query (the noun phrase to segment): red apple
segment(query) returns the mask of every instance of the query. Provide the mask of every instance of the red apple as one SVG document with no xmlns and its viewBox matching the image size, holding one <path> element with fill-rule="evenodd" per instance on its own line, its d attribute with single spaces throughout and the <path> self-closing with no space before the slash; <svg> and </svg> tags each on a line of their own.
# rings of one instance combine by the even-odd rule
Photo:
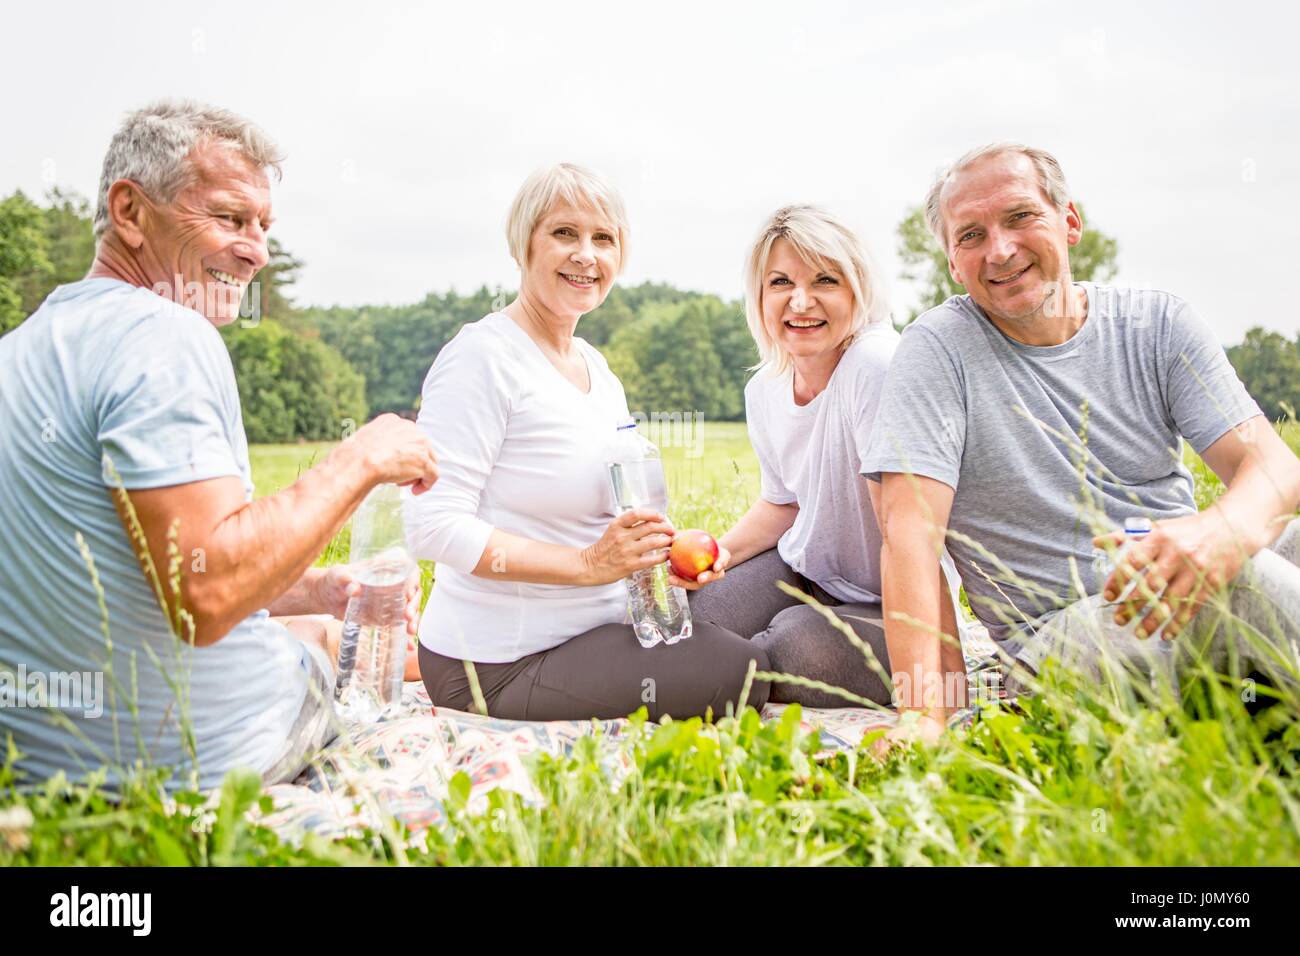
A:
<svg viewBox="0 0 1300 956">
<path fill-rule="evenodd" d="M 697 529 L 689 529 L 676 533 L 669 554 L 670 567 L 676 576 L 683 579 L 695 581 L 700 573 L 710 569 L 719 557 L 719 549 L 716 540 L 707 532 Z"/>
</svg>

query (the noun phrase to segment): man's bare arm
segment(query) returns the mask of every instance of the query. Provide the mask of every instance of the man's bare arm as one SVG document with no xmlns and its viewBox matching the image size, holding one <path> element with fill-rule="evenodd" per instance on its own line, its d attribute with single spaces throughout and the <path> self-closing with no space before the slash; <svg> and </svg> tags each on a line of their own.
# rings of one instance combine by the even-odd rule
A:
<svg viewBox="0 0 1300 956">
<path fill-rule="evenodd" d="M 1202 513 L 1161 521 L 1104 584 L 1103 596 L 1114 601 L 1132 577 L 1140 580 L 1131 599 L 1116 611 L 1115 622 L 1124 626 L 1152 603 L 1137 627 L 1149 634 L 1168 621 L 1161 635 L 1169 640 L 1179 634 L 1216 590 L 1237 576 L 1246 559 L 1275 540 L 1300 505 L 1300 463 L 1263 416 L 1257 416 L 1229 431 L 1206 449 L 1202 457 L 1228 487 L 1222 496 Z M 1117 543 L 1122 532 L 1098 537 L 1096 544 Z M 1152 599 L 1163 591 L 1160 602 Z"/>
<path fill-rule="evenodd" d="M 940 556 L 954 493 L 950 487 L 931 478 L 886 472 L 878 486 L 874 481 L 870 489 L 882 535 L 883 610 L 887 648 L 901 711 L 915 710 L 940 723 L 959 702 L 943 700 L 944 674 L 960 657 L 955 614 L 941 569 Z"/>
<path fill-rule="evenodd" d="M 288 488 L 254 502 L 245 502 L 240 479 L 225 477 L 155 489 L 113 491 L 114 502 L 130 534 L 133 510 L 163 591 L 164 609 L 171 616 L 178 605 L 193 618 L 193 643 L 202 646 L 217 642 L 241 619 L 274 603 L 293 588 L 373 485 L 385 482 L 414 483 L 417 493 L 427 489 L 437 478 L 436 459 L 428 442 L 411 423 L 388 414 L 366 425 Z M 179 594 L 174 590 L 168 573 L 169 533 L 174 525 L 180 566 Z M 183 628 L 180 637 L 192 638 Z"/>
</svg>

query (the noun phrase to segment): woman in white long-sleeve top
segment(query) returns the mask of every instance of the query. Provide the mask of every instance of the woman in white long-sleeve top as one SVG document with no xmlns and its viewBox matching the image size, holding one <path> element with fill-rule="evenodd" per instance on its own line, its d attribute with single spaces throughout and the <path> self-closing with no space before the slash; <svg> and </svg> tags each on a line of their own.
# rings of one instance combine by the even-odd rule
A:
<svg viewBox="0 0 1300 956">
<path fill-rule="evenodd" d="M 470 711 L 474 706 L 466 662 L 471 660 L 490 716 L 536 720 L 623 716 L 645 705 L 652 719 L 723 713 L 739 696 L 751 659 L 761 671 L 768 663 L 763 650 L 718 625 L 700 623 L 689 640 L 643 650 L 627 621 L 627 590 L 621 579 L 660 560 L 674 533 L 665 516 L 646 509 L 615 516 L 603 454 L 620 420 L 629 414 L 623 388 L 598 351 L 573 333 L 581 316 L 601 305 L 625 260 L 628 231 L 622 199 L 600 176 L 564 163 L 532 174 L 515 199 L 506 225 L 510 251 L 522 271 L 520 294 L 508 307 L 465 326 L 440 352 L 425 381 L 418 424 L 435 445 L 441 478 L 433 490 L 407 502 L 407 538 L 417 556 L 437 561 L 436 582 L 421 623 L 419 660 L 422 676 L 435 705 Z M 768 685 L 754 681 L 745 703 L 760 708 L 767 698 Z"/>
</svg>

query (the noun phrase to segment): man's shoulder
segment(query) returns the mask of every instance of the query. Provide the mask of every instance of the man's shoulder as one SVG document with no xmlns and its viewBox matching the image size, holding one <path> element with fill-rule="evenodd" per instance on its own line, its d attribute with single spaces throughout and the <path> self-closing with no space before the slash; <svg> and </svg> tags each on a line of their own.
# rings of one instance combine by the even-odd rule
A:
<svg viewBox="0 0 1300 956">
<path fill-rule="evenodd" d="M 1186 300 L 1175 294 L 1161 289 L 1137 286 L 1122 286 L 1082 282 L 1089 298 L 1088 307 L 1089 313 L 1140 327 L 1151 320 L 1166 321 L 1176 316 L 1188 306 Z"/>
<path fill-rule="evenodd" d="M 951 355 L 957 361 L 962 354 L 971 352 L 968 346 L 983 339 L 984 332 L 981 312 L 968 295 L 956 295 L 922 313 L 902 330 L 899 346 L 900 354 L 909 353 L 917 349 L 938 349 Z"/>
<path fill-rule="evenodd" d="M 200 314 L 146 289 L 113 279 L 93 278 L 57 287 L 16 332 L 22 332 L 28 349 L 53 350 L 61 362 L 70 362 L 80 378 L 113 378 L 136 371 L 144 375 L 176 369 L 203 366 L 223 376 L 230 367 L 230 356 L 216 327 Z"/>
</svg>

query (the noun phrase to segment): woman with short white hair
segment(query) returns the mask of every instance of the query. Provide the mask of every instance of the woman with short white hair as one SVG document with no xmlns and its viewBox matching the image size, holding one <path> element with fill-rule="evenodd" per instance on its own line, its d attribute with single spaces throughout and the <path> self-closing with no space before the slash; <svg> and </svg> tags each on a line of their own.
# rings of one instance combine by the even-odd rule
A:
<svg viewBox="0 0 1300 956">
<path fill-rule="evenodd" d="M 435 706 L 472 710 L 479 690 L 491 716 L 535 720 L 621 717 L 645 705 L 652 719 L 722 713 L 738 702 L 751 661 L 761 671 L 769 663 L 760 649 L 719 625 L 700 623 L 689 640 L 643 650 L 628 622 L 625 576 L 663 561 L 674 531 L 664 515 L 643 508 L 616 515 L 604 453 L 629 410 L 623 388 L 597 350 L 573 333 L 580 317 L 601 305 L 627 258 L 628 227 L 622 199 L 602 177 L 576 166 L 562 163 L 539 171 L 524 181 L 506 223 L 510 252 L 522 271 L 519 296 L 508 306 L 462 328 L 438 355 L 425 381 L 418 422 L 439 456 L 440 479 L 432 490 L 407 502 L 407 539 L 416 555 L 437 561 L 436 582 L 421 623 L 419 659 L 422 676 Z M 745 702 L 760 709 L 767 697 L 767 683 L 754 681 Z"/>
<path fill-rule="evenodd" d="M 860 462 L 867 449 L 885 375 L 900 336 L 892 327 L 882 289 L 863 245 L 845 224 L 819 207 L 800 205 L 780 208 L 763 224 L 748 256 L 745 275 L 747 321 L 763 361 L 745 388 L 748 433 L 760 464 L 761 496 L 720 540 L 720 573 L 704 572 L 697 582 L 673 581 L 690 590 L 694 620 L 722 623 L 766 651 L 774 671 L 819 681 L 881 704 L 890 702 L 891 689 L 863 655 L 816 610 L 777 588 L 781 580 L 832 608 L 872 650 L 888 674 L 888 658 L 881 621 L 880 534 Z M 775 683 L 770 699 L 823 707 L 848 706 L 846 697 L 789 683 Z"/>
</svg>

